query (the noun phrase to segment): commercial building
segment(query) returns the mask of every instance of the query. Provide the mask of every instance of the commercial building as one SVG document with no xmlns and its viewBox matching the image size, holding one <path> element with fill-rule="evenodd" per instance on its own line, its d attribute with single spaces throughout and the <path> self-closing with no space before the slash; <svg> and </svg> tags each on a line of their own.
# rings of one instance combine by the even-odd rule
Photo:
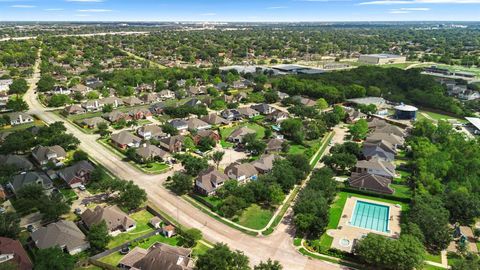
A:
<svg viewBox="0 0 480 270">
<path fill-rule="evenodd" d="M 361 55 L 358 60 L 360 63 L 376 65 L 388 64 L 405 63 L 406 61 L 406 56 L 395 55 L 391 54 L 371 54 L 369 55 Z"/>
<path fill-rule="evenodd" d="M 394 107 L 395 111 L 395 117 L 396 119 L 407 120 L 412 120 L 416 119 L 416 114 L 418 110 L 416 107 L 409 105 L 402 104 Z"/>
</svg>

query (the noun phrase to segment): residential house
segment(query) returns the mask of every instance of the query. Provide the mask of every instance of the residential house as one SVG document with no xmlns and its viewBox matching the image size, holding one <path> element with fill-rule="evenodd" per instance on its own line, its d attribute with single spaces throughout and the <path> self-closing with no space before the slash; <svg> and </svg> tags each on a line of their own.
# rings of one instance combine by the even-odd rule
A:
<svg viewBox="0 0 480 270">
<path fill-rule="evenodd" d="M 164 133 L 161 127 L 160 127 L 156 125 L 146 125 L 137 129 L 137 134 L 142 138 L 146 140 L 149 140 L 153 138 L 157 140 L 168 136 L 168 134 Z"/>
<path fill-rule="evenodd" d="M 136 153 L 143 162 L 150 161 L 148 160 L 160 159 L 166 161 L 167 161 L 170 156 L 171 155 L 167 152 L 154 145 L 149 144 L 143 145 L 145 146 L 140 147 L 135 150 Z"/>
<path fill-rule="evenodd" d="M 166 138 L 164 138 L 160 140 L 160 146 L 165 149 L 171 153 L 181 152 L 183 148 L 183 142 L 185 137 L 181 135 L 175 135 L 177 136 L 173 136 Z"/>
<path fill-rule="evenodd" d="M 217 90 L 222 91 L 227 90 L 229 86 L 227 83 L 221 82 L 219 83 L 214 86 Z"/>
<path fill-rule="evenodd" d="M 174 119 L 169 122 L 173 127 L 174 127 L 181 133 L 183 133 L 187 131 L 189 126 L 188 127 L 188 122 L 182 119 Z"/>
<path fill-rule="evenodd" d="M 66 158 L 66 152 L 62 147 L 58 145 L 53 145 L 55 146 L 39 146 L 35 147 L 32 151 L 32 155 L 35 160 L 41 165 L 45 165 L 52 161 L 53 164 L 57 164 L 59 163 Z"/>
<path fill-rule="evenodd" d="M 358 110 L 352 109 L 348 109 L 350 110 L 346 110 L 347 114 L 346 122 L 349 123 L 354 123 L 361 119 L 366 119 L 367 117 L 367 115 L 363 113 Z"/>
<path fill-rule="evenodd" d="M 196 190 L 200 193 L 208 196 L 215 194 L 216 190 L 224 184 L 229 178 L 227 175 L 218 171 L 213 167 L 209 167 L 208 169 L 200 173 L 196 179 L 195 184 Z"/>
<path fill-rule="evenodd" d="M 104 104 L 98 100 L 89 100 L 85 102 L 80 105 L 87 111 L 96 111 L 100 110 L 103 106 Z"/>
<path fill-rule="evenodd" d="M 282 92 L 279 92 L 277 93 L 279 98 L 281 99 L 279 100 L 282 100 L 286 98 L 291 97 L 287 94 Z"/>
<path fill-rule="evenodd" d="M 170 99 L 174 99 L 175 97 L 175 92 L 174 92 L 170 90 L 163 90 L 158 93 L 159 98 L 163 100 Z"/>
<path fill-rule="evenodd" d="M 254 84 L 250 81 L 245 79 L 241 79 L 241 80 L 234 81 L 232 86 L 236 89 L 244 89 L 249 87 L 253 85 Z"/>
<path fill-rule="evenodd" d="M 390 186 L 391 180 L 387 178 L 377 175 L 366 173 L 357 174 L 352 172 L 352 176 L 349 178 L 348 182 L 351 187 L 356 188 L 362 190 L 371 191 L 386 194 L 393 194 L 394 190 Z"/>
<path fill-rule="evenodd" d="M 106 105 L 112 105 L 114 109 L 120 106 L 124 105 L 124 103 L 122 99 L 115 97 L 108 97 L 101 99 L 99 102 L 103 104 L 103 106 Z"/>
<path fill-rule="evenodd" d="M 221 116 L 225 119 L 229 121 L 241 120 L 242 119 L 242 115 L 241 114 L 238 110 L 234 109 L 226 109 L 221 112 Z"/>
<path fill-rule="evenodd" d="M 211 113 L 211 114 L 201 117 L 200 119 L 205 122 L 211 125 L 227 125 L 231 123 L 227 120 L 219 116 L 215 113 Z"/>
<path fill-rule="evenodd" d="M 103 82 L 98 78 L 87 78 L 85 81 L 85 85 L 93 89 L 95 89 L 102 86 L 103 84 Z"/>
<path fill-rule="evenodd" d="M 375 133 L 370 134 L 366 139 L 367 142 L 374 142 L 383 140 L 388 142 L 394 146 L 396 148 L 402 147 L 405 143 L 405 139 L 402 137 L 398 136 L 394 134 L 374 132 Z"/>
<path fill-rule="evenodd" d="M 193 270 L 193 262 L 191 258 L 191 249 L 170 246 L 162 243 L 156 243 L 147 250 L 139 247 L 136 247 L 121 259 L 118 266 L 121 269 L 162 270 Z"/>
<path fill-rule="evenodd" d="M 263 104 L 252 105 L 250 108 L 264 115 L 268 115 L 274 112 L 276 110 L 273 107 L 265 103 L 261 103 Z"/>
<path fill-rule="evenodd" d="M 34 122 L 34 117 L 26 113 L 20 112 L 13 112 L 11 113 L 10 113 L 5 114 L 9 117 L 11 126 L 12 125 L 17 125 L 30 123 Z"/>
<path fill-rule="evenodd" d="M 229 178 L 237 180 L 239 183 L 243 183 L 247 182 L 251 180 L 256 180 L 258 175 L 258 172 L 256 168 L 252 164 L 248 163 L 240 163 L 236 162 L 231 164 L 225 168 L 224 172 Z"/>
<path fill-rule="evenodd" d="M 162 222 L 162 221 L 158 216 L 154 216 L 154 217 L 150 219 L 149 224 L 155 228 L 156 229 L 157 229 L 161 228 Z"/>
<path fill-rule="evenodd" d="M 123 99 L 123 103 L 127 106 L 135 106 L 143 104 L 143 101 L 138 98 L 134 96 L 130 96 Z"/>
<path fill-rule="evenodd" d="M 392 162 L 394 160 L 396 153 L 395 147 L 391 144 L 383 140 L 375 142 L 365 142 L 363 145 L 362 153 L 364 157 L 368 160 L 372 159 L 373 158 L 377 158 L 381 160 L 386 161 Z"/>
<path fill-rule="evenodd" d="M 181 80 L 177 80 L 176 84 L 178 85 L 176 86 L 183 87 L 186 85 L 186 80 L 182 79 Z"/>
<path fill-rule="evenodd" d="M 367 120 L 368 124 L 368 128 L 371 129 L 383 128 L 387 126 L 391 126 L 385 120 L 376 118 L 371 118 Z"/>
<path fill-rule="evenodd" d="M 297 97 L 301 104 L 308 107 L 316 106 L 316 102 L 313 100 L 307 98 L 301 97 Z"/>
<path fill-rule="evenodd" d="M 271 138 L 267 143 L 266 152 L 269 153 L 278 152 L 282 151 L 285 140 L 277 138 Z"/>
<path fill-rule="evenodd" d="M 102 115 L 102 117 L 112 123 L 116 123 L 123 119 L 124 120 L 128 122 L 128 121 L 132 120 L 132 118 L 129 114 L 119 111 L 111 111 L 113 112 L 109 112 Z"/>
<path fill-rule="evenodd" d="M 83 223 L 87 228 L 91 228 L 94 225 L 100 224 L 101 222 L 105 221 L 108 231 L 111 236 L 115 236 L 123 232 L 127 232 L 132 230 L 136 228 L 136 222 L 116 206 L 112 205 L 104 207 L 100 206 L 96 206 L 93 210 L 87 208 L 80 216 Z"/>
<path fill-rule="evenodd" d="M 167 106 L 164 102 L 160 102 L 158 103 L 152 104 L 149 109 L 152 113 L 157 115 L 162 114 L 164 110 Z"/>
<path fill-rule="evenodd" d="M 26 172 L 13 176 L 11 181 L 7 185 L 11 192 L 15 194 L 24 187 L 28 185 L 40 185 L 47 192 L 53 188 L 53 184 L 50 178 L 46 175 L 42 173 L 38 172 Z"/>
<path fill-rule="evenodd" d="M 211 130 L 199 130 L 193 137 L 195 144 L 198 144 L 202 138 L 206 138 L 206 137 L 210 138 L 217 143 L 219 142 L 221 138 L 217 131 Z"/>
<path fill-rule="evenodd" d="M 373 158 L 369 160 L 358 160 L 353 171 L 360 174 L 367 173 L 381 176 L 386 178 L 393 179 L 395 176 L 395 165 L 390 162 L 374 158 Z"/>
<path fill-rule="evenodd" d="M 37 230 L 32 232 L 31 235 L 32 240 L 36 247 L 40 249 L 45 249 L 53 247 L 59 247 L 67 252 L 72 255 L 77 254 L 90 248 L 90 245 L 84 233 L 78 228 L 74 222 L 65 220 L 60 220 L 60 221 L 53 223 L 48 224 L 46 227 L 42 227 Z"/>
<path fill-rule="evenodd" d="M 210 129 L 211 127 L 211 125 L 197 118 L 190 118 L 187 122 L 188 126 L 188 130 L 192 131 L 197 130 L 195 131 Z"/>
<path fill-rule="evenodd" d="M 102 118 L 97 116 L 98 117 L 95 117 L 83 119 L 79 121 L 80 125 L 91 129 L 97 128 L 99 124 L 103 123 L 107 124 L 110 123 L 106 120 Z"/>
<path fill-rule="evenodd" d="M 50 92 L 50 94 L 55 95 L 61 94 L 66 95 L 70 95 L 72 93 L 71 90 L 63 86 L 55 86 Z"/>
<path fill-rule="evenodd" d="M 184 104 L 186 106 L 193 107 L 201 105 L 204 105 L 204 102 L 196 98 L 193 98 L 191 99 Z"/>
<path fill-rule="evenodd" d="M 228 141 L 236 143 L 242 143 L 243 141 L 244 136 L 245 136 L 248 134 L 256 134 L 256 131 L 245 126 L 242 126 L 233 131 L 228 137 Z"/>
<path fill-rule="evenodd" d="M 9 154 L 7 155 L 0 155 L 0 167 L 5 166 L 14 166 L 17 171 L 21 171 L 23 172 L 27 171 L 32 170 L 34 166 L 26 157 L 17 155 Z"/>
<path fill-rule="evenodd" d="M 111 140 L 113 144 L 121 149 L 132 148 L 139 148 L 141 141 L 142 143 L 142 139 L 134 135 L 129 132 L 124 130 L 118 133 L 114 134 L 111 135 Z"/>
<path fill-rule="evenodd" d="M 198 86 L 200 87 L 194 86 L 190 86 L 186 91 L 189 96 L 194 96 L 204 94 L 206 93 L 206 87 L 204 86 Z"/>
<path fill-rule="evenodd" d="M 10 86 L 13 82 L 13 80 L 11 79 L 1 79 L 0 82 L 0 92 L 4 92 L 8 91 Z"/>
<path fill-rule="evenodd" d="M 142 108 L 137 108 L 128 112 L 129 116 L 133 119 L 139 120 L 142 119 L 152 119 L 153 116 L 150 110 Z"/>
<path fill-rule="evenodd" d="M 260 113 L 254 109 L 248 107 L 244 107 L 242 108 L 238 108 L 237 110 L 243 117 L 248 118 L 252 118 L 257 116 L 261 114 Z"/>
<path fill-rule="evenodd" d="M 376 127 L 374 131 L 374 133 L 380 133 L 393 134 L 400 137 L 405 138 L 407 135 L 407 131 L 397 126 L 392 125 L 388 124 L 388 125 L 381 127 Z"/>
<path fill-rule="evenodd" d="M 13 239 L 4 237 L 0 237 L 0 265 L 1 265 L 7 262 L 14 267 L 10 268 L 5 264 L 5 269 L 29 270 L 33 270 L 33 264 L 24 248 L 23 249 L 22 243 L 18 240 Z"/>
<path fill-rule="evenodd" d="M 137 85 L 138 86 L 134 89 L 138 92 L 146 92 L 151 91 L 155 88 L 154 87 L 152 84 L 141 83 L 143 84 Z"/>
<path fill-rule="evenodd" d="M 159 95 L 156 93 L 147 93 L 143 95 L 140 98 L 144 103 L 148 104 L 156 102 L 160 101 L 159 100 Z"/>
<path fill-rule="evenodd" d="M 70 105 L 65 107 L 64 109 L 64 113 L 69 115 L 73 115 L 82 114 L 86 112 L 86 109 L 82 108 L 80 105 L 76 105 L 76 104 L 74 105 Z"/>
<path fill-rule="evenodd" d="M 274 161 L 281 158 L 280 156 L 272 154 L 263 154 L 259 159 L 252 162 L 251 163 L 258 173 L 263 174 L 267 173 L 271 171 L 273 167 Z"/>
<path fill-rule="evenodd" d="M 289 118 L 289 114 L 286 112 L 278 110 L 274 110 L 271 114 L 268 115 L 268 119 L 273 122 L 278 124 L 285 120 Z"/>
<path fill-rule="evenodd" d="M 87 94 L 88 92 L 92 91 L 92 88 L 82 84 L 78 84 L 70 88 L 71 92 L 74 93 L 79 93 L 83 95 Z"/>
<path fill-rule="evenodd" d="M 60 178 L 65 181 L 67 185 L 73 188 L 86 184 L 90 179 L 90 175 L 95 169 L 93 165 L 89 161 L 83 160 L 79 161 L 72 165 L 63 169 L 59 170 L 57 173 Z"/>
</svg>

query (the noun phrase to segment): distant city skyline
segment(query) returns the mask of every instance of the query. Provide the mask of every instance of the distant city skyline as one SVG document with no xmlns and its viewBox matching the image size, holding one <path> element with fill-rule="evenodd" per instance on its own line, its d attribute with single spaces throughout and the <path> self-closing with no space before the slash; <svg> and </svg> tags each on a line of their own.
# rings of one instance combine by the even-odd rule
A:
<svg viewBox="0 0 480 270">
<path fill-rule="evenodd" d="M 227 0 L 74 0 L 0 0 L 0 21 L 207 21 L 263 22 L 336 21 L 479 21 L 480 0 L 245 0 L 239 1 Z"/>
</svg>

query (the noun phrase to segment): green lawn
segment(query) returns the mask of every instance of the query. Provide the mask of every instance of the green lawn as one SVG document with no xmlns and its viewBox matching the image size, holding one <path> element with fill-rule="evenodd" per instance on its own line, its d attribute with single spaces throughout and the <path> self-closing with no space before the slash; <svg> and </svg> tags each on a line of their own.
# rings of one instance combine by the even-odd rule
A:
<svg viewBox="0 0 480 270">
<path fill-rule="evenodd" d="M 256 131 L 257 137 L 258 139 L 262 139 L 264 136 L 265 132 L 265 128 L 255 123 L 242 123 L 242 124 L 230 127 L 222 128 L 221 127 L 220 132 L 221 136 L 225 141 L 231 133 L 238 128 L 246 126 L 247 127 L 255 131 Z"/>
<path fill-rule="evenodd" d="M 0 132 L 11 132 L 24 130 L 31 127 L 36 126 L 40 127 L 46 125 L 40 120 L 35 120 L 34 122 L 30 123 L 23 124 L 19 125 L 11 126 L 10 125 L 0 128 Z"/>
<path fill-rule="evenodd" d="M 454 119 L 461 123 L 465 123 L 469 122 L 464 119 L 462 119 L 447 115 L 437 113 L 428 111 L 420 110 L 418 114 L 419 115 L 421 115 L 423 113 L 427 114 L 429 116 L 433 119 L 437 121 L 443 120 L 446 121 L 450 119 Z M 423 118 L 423 115 L 422 116 Z"/>
<path fill-rule="evenodd" d="M 254 229 L 263 229 L 268 223 L 272 217 L 274 213 L 270 210 L 261 208 L 258 204 L 253 204 L 243 211 L 237 223 L 243 226 Z"/>
<path fill-rule="evenodd" d="M 437 263 L 441 263 L 441 256 L 442 255 L 438 254 L 437 255 L 431 254 L 427 252 L 425 258 L 426 261 L 436 262 Z"/>
<path fill-rule="evenodd" d="M 144 210 L 131 214 L 130 217 L 136 221 L 136 228 L 129 232 L 122 233 L 114 237 L 109 243 L 107 247 L 112 248 L 120 245 L 124 243 L 132 240 L 143 235 L 153 231 L 153 229 L 148 223 L 153 216 L 152 214 L 145 210 Z"/>
<path fill-rule="evenodd" d="M 409 187 L 405 185 L 391 184 L 390 187 L 394 189 L 394 193 L 393 195 L 400 198 L 410 198 L 412 197 L 412 193 Z"/>
<path fill-rule="evenodd" d="M 223 200 L 215 196 L 208 196 L 196 195 L 201 198 L 212 205 L 212 206 L 216 207 L 220 205 L 223 201 Z"/>
<path fill-rule="evenodd" d="M 132 243 L 132 247 L 137 246 L 144 249 L 147 249 L 157 242 L 164 243 L 173 246 L 177 246 L 181 240 L 180 236 L 176 236 L 169 238 L 168 238 L 161 234 L 156 235 L 143 240 L 137 243 Z"/>
<path fill-rule="evenodd" d="M 291 145 L 289 149 L 288 154 L 301 154 L 305 152 L 308 148 L 303 145 L 296 144 L 292 144 L 294 145 Z"/>
<path fill-rule="evenodd" d="M 161 173 L 168 169 L 170 167 L 167 164 L 158 162 L 154 162 L 147 166 L 147 165 L 144 164 L 138 166 L 146 172 L 151 173 Z"/>
<path fill-rule="evenodd" d="M 73 189 L 60 189 L 60 191 L 63 195 L 64 197 L 65 195 L 66 200 L 69 201 L 78 199 L 78 197 L 74 191 Z"/>
<path fill-rule="evenodd" d="M 206 253 L 210 248 L 204 244 L 200 242 L 197 242 L 196 246 L 194 247 L 192 251 L 192 255 L 193 257 L 197 257 Z"/>
<path fill-rule="evenodd" d="M 220 145 L 224 148 L 230 148 L 234 146 L 234 144 L 230 142 L 228 142 L 222 139 L 220 142 Z"/>
<path fill-rule="evenodd" d="M 397 169 L 396 172 L 401 176 L 399 177 L 394 179 L 397 181 L 405 182 L 410 175 L 411 177 L 411 173 L 406 171 L 400 170 Z"/>
<path fill-rule="evenodd" d="M 121 252 L 115 252 L 107 256 L 100 258 L 99 261 L 106 263 L 113 266 L 117 266 L 120 261 L 120 260 L 125 256 L 119 253 Z"/>
</svg>

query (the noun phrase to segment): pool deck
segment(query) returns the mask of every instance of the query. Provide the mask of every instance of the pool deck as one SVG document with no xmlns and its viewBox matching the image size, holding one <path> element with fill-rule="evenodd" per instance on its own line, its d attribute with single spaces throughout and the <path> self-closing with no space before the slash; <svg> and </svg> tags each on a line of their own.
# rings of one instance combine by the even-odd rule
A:
<svg viewBox="0 0 480 270">
<path fill-rule="evenodd" d="M 333 237 L 333 241 L 331 247 L 337 249 L 347 252 L 352 252 L 353 244 L 356 240 L 369 233 L 374 233 L 395 238 L 400 236 L 400 222 L 401 206 L 362 198 L 352 197 L 347 198 L 340 220 L 338 228 L 328 230 L 327 233 L 329 236 Z M 390 232 L 382 232 L 374 230 L 370 230 L 350 225 L 349 223 L 353 214 L 355 207 L 357 201 L 362 201 L 390 207 L 390 218 L 388 227 Z M 340 241 L 347 242 L 348 239 L 349 245 L 342 245 Z"/>
</svg>

